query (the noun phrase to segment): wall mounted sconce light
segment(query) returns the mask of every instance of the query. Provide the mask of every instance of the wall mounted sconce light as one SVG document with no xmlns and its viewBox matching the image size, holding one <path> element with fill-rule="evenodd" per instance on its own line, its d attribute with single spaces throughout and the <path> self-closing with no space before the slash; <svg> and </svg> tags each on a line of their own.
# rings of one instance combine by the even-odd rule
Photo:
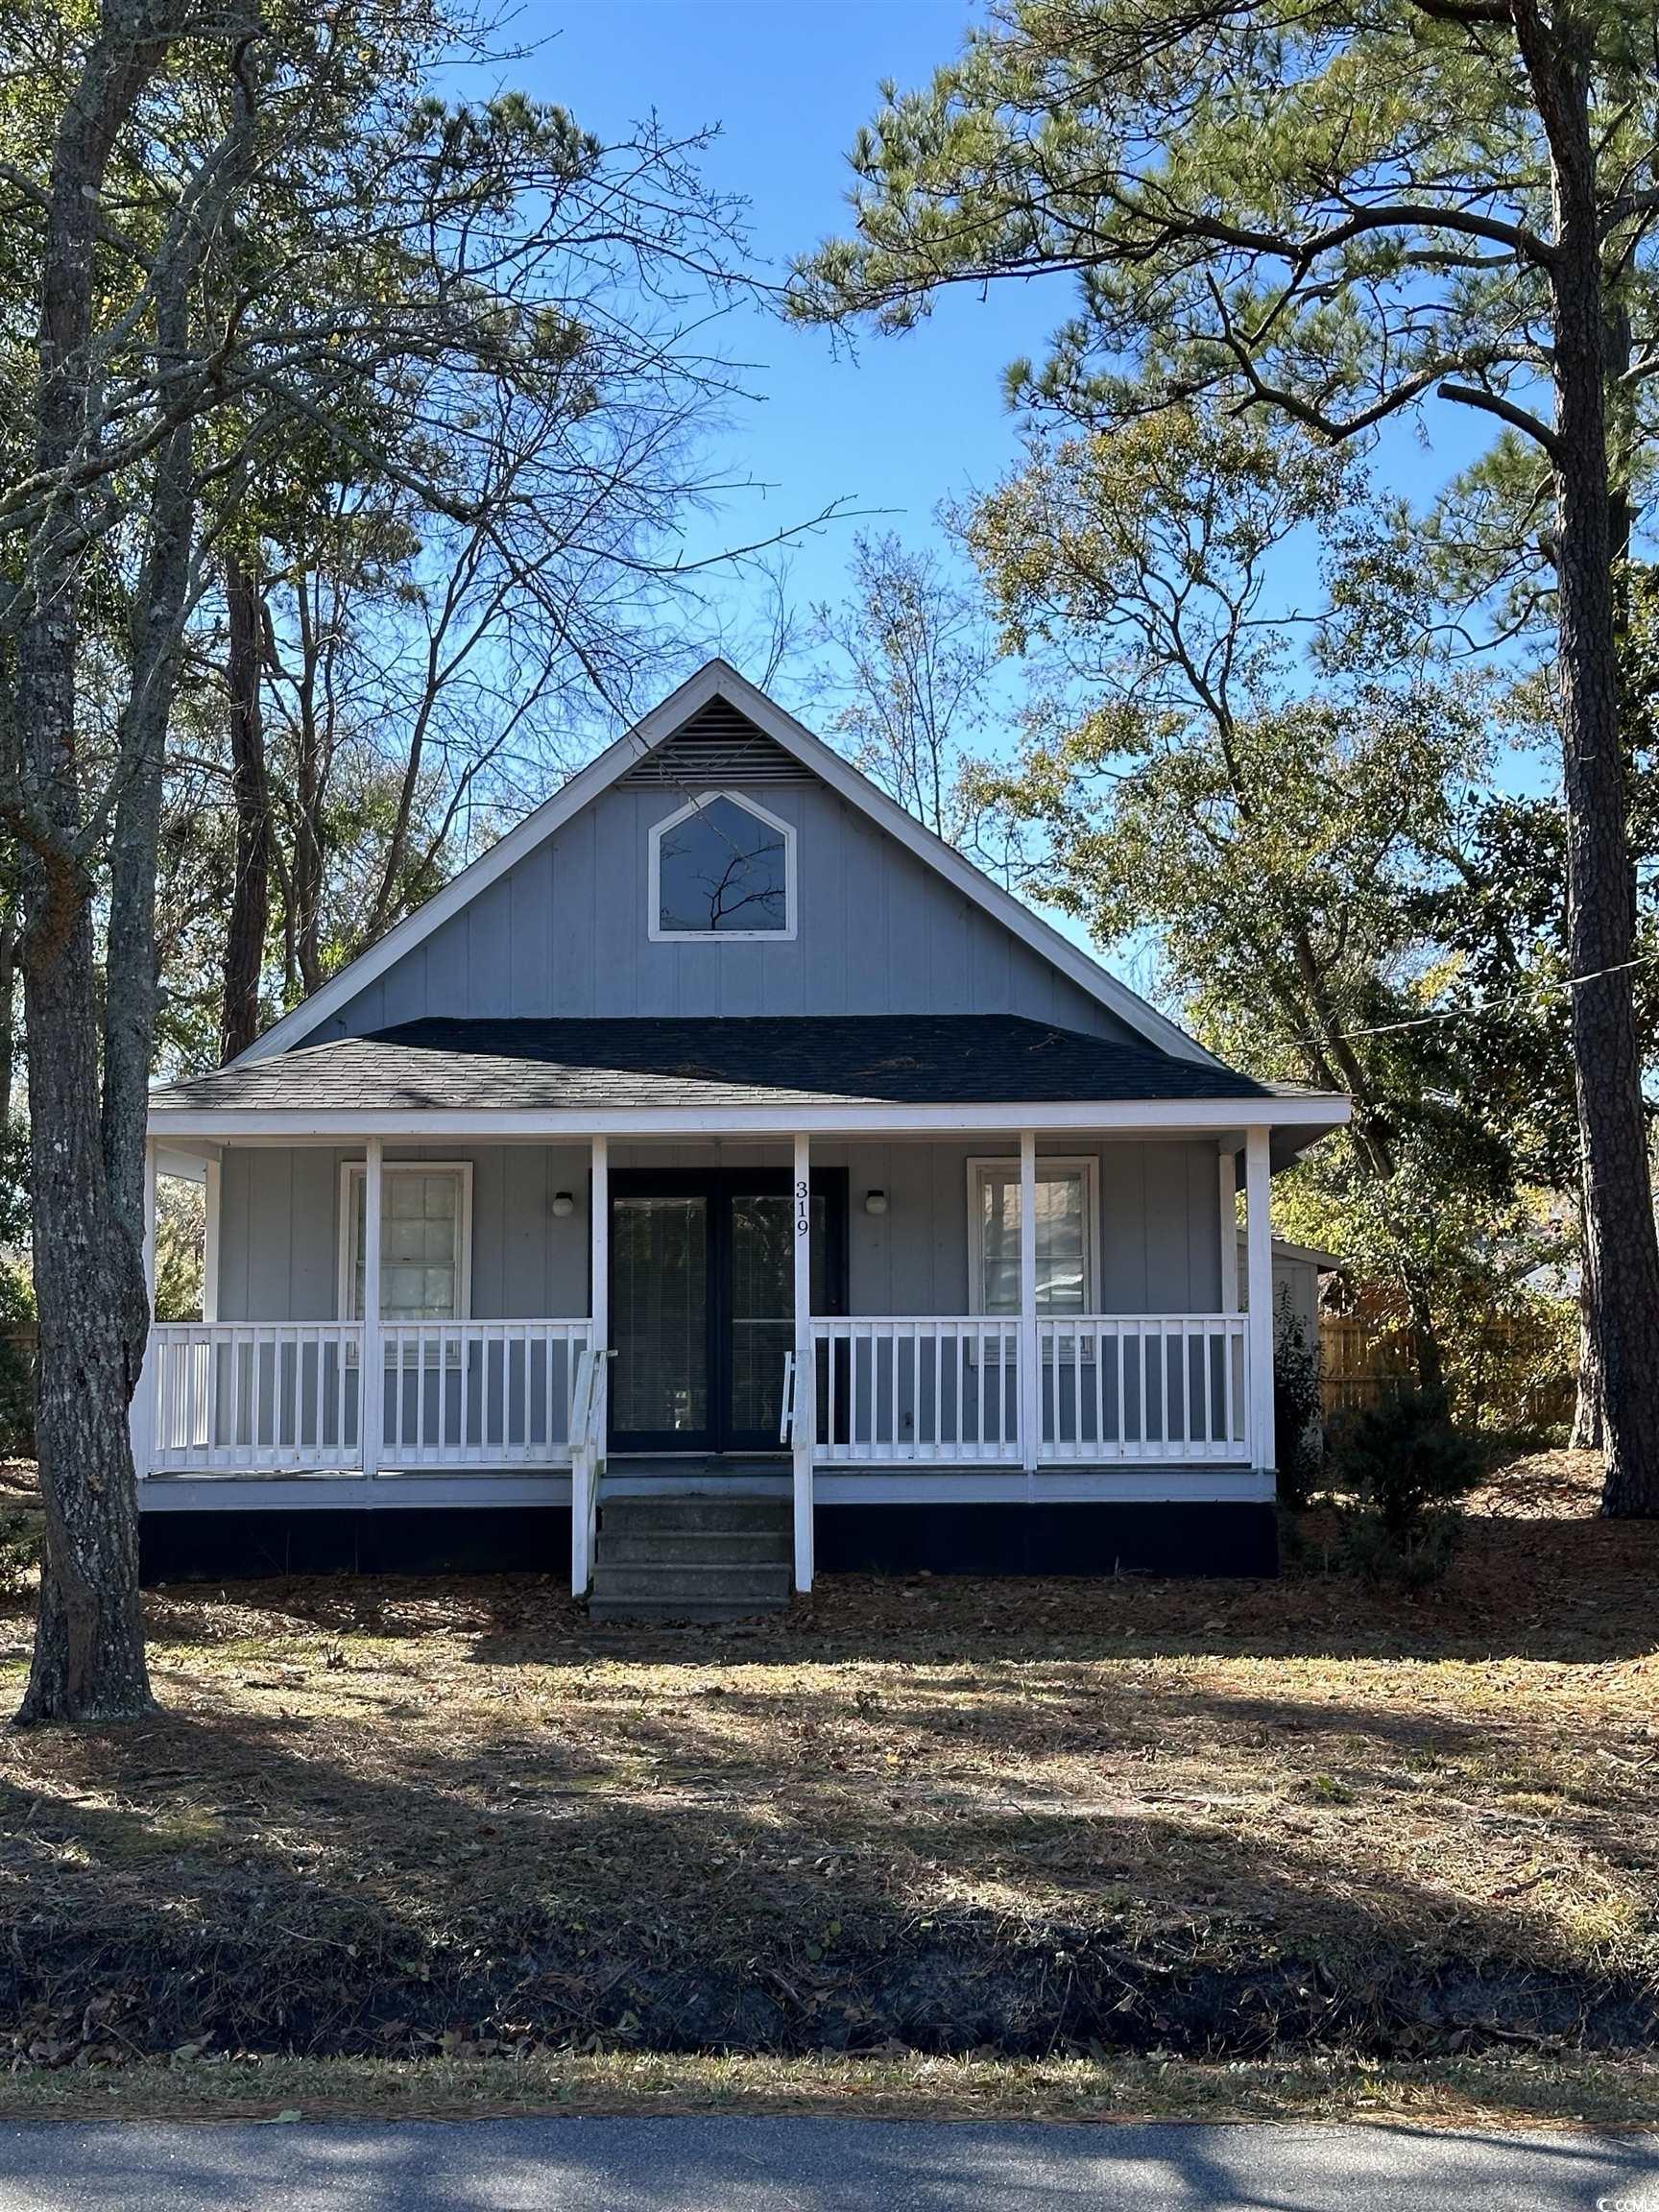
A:
<svg viewBox="0 0 1659 2212">
<path fill-rule="evenodd" d="M 872 1189 L 865 1193 L 864 1206 L 867 1214 L 875 1216 L 884 1215 L 888 1210 L 888 1195 L 883 1189 Z"/>
<path fill-rule="evenodd" d="M 574 1199 L 571 1191 L 562 1190 L 555 1193 L 551 1203 L 551 1211 L 554 1217 L 562 1219 L 569 1217 L 574 1213 Z"/>
</svg>

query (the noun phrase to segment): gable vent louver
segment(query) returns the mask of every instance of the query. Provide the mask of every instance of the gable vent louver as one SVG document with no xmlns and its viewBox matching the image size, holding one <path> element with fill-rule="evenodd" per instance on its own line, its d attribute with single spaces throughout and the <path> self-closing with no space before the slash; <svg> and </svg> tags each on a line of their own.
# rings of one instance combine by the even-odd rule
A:
<svg viewBox="0 0 1659 2212">
<path fill-rule="evenodd" d="M 673 787 L 697 790 L 728 785 L 774 785 L 810 781 L 810 772 L 788 752 L 761 731 L 726 699 L 716 697 L 617 780 L 620 787 Z"/>
</svg>

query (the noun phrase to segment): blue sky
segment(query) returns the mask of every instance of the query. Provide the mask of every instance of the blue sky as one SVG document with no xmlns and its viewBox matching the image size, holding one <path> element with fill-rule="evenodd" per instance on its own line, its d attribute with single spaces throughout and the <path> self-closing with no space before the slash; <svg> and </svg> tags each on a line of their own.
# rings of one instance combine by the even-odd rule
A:
<svg viewBox="0 0 1659 2212">
<path fill-rule="evenodd" d="M 671 131 L 718 124 L 722 135 L 704 165 L 710 183 L 749 200 L 755 252 L 779 276 L 792 255 L 846 225 L 847 147 L 878 104 L 881 79 L 914 86 L 956 51 L 974 9 L 964 0 L 534 0 L 515 26 L 546 39 L 521 73 L 532 92 L 567 103 L 585 126 L 608 134 L 653 108 Z M 1012 357 L 1038 353 L 1072 302 L 1070 277 L 946 296 L 922 329 L 900 340 L 861 336 L 852 358 L 824 333 L 788 328 L 765 312 L 740 312 L 726 328 L 727 349 L 746 361 L 756 403 L 739 406 L 711 460 L 753 485 L 689 532 L 686 552 L 705 556 L 811 516 L 834 501 L 884 513 L 863 526 L 894 529 L 912 541 L 932 537 L 937 503 L 991 483 L 1018 453 L 1017 425 L 1001 401 L 1000 373 Z M 1430 452 L 1412 424 L 1394 427 L 1379 460 L 1387 482 L 1421 498 L 1485 438 L 1480 423 L 1442 408 Z M 840 522 L 806 540 L 792 562 L 792 590 L 803 604 L 841 595 L 854 522 Z M 739 627 L 759 596 L 754 584 L 735 577 L 719 593 L 725 617 Z M 1298 598 L 1304 554 L 1293 555 L 1283 581 L 1286 603 Z"/>
<path fill-rule="evenodd" d="M 529 89 L 566 102 L 586 127 L 609 132 L 653 106 L 670 130 L 719 123 L 723 135 L 703 166 L 710 183 L 748 198 L 756 253 L 781 276 L 789 257 L 843 225 L 847 145 L 877 106 L 883 75 L 913 84 L 956 49 L 970 12 L 956 0 L 560 0 L 538 14 L 557 31 L 527 70 Z M 811 516 L 835 501 L 886 513 L 863 525 L 924 538 L 939 499 L 989 483 L 1016 452 L 1015 426 L 1000 399 L 999 372 L 1012 356 L 1036 349 L 1066 310 L 1070 286 L 1057 281 L 948 300 L 928 326 L 909 340 L 860 339 L 854 360 L 821 332 L 792 330 L 764 313 L 740 313 L 726 328 L 724 346 L 751 365 L 746 381 L 763 398 L 735 410 L 718 460 L 756 488 L 732 496 L 721 514 L 694 527 L 688 551 L 713 552 Z M 842 522 L 805 541 L 793 563 L 792 583 L 803 603 L 841 594 L 854 523 Z M 725 595 L 733 619 L 741 619 L 751 588 L 735 580 Z"/>
<path fill-rule="evenodd" d="M 844 596 L 854 528 L 894 529 L 912 544 L 937 539 L 936 507 L 993 482 L 1018 455 L 1018 425 L 1001 401 L 1001 372 L 1013 357 L 1042 354 L 1046 337 L 1071 308 L 1072 280 L 1063 276 L 946 296 L 921 329 L 899 340 L 861 335 L 851 357 L 823 332 L 796 330 L 758 309 L 734 315 L 722 341 L 729 357 L 744 359 L 755 403 L 740 406 L 709 458 L 723 475 L 751 485 L 687 529 L 685 555 L 701 559 L 806 518 L 834 502 L 881 512 L 862 522 L 836 522 L 805 539 L 792 556 L 788 590 L 799 611 Z M 780 277 L 791 257 L 846 226 L 847 151 L 858 127 L 876 112 L 883 77 L 912 87 L 956 51 L 974 12 L 971 0 L 533 0 L 515 27 L 544 42 L 517 75 L 534 94 L 567 104 L 585 127 L 609 135 L 654 108 L 671 132 L 718 124 L 721 135 L 703 165 L 710 184 L 747 199 L 754 252 Z M 1429 445 L 1419 423 L 1392 425 L 1377 457 L 1380 479 L 1421 504 L 1484 441 L 1484 425 L 1456 409 L 1439 408 Z M 757 628 L 770 595 L 757 578 L 733 575 L 712 586 L 713 616 L 739 661 L 738 640 Z M 1286 548 L 1279 590 L 1286 608 L 1310 601 L 1308 544 Z M 1115 949 L 1114 966 L 1146 989 L 1148 948 L 1137 941 Z M 787 704 L 804 705 L 787 672 L 775 686 Z M 1078 926 L 1054 915 L 1067 934 L 1087 942 Z"/>
</svg>

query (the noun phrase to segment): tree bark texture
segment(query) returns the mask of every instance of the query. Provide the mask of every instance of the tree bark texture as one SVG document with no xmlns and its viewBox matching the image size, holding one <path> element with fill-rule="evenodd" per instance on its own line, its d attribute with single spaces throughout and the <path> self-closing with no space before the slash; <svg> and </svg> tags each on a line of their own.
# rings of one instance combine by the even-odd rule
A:
<svg viewBox="0 0 1659 2212">
<path fill-rule="evenodd" d="M 30 1098 L 34 1259 L 39 1331 L 36 1437 L 46 1532 L 35 1648 L 19 1720 L 106 1719 L 137 1715 L 151 1706 L 139 1599 L 136 1493 L 126 1415 L 149 1326 L 141 1246 L 110 1190 L 105 1146 L 93 874 L 84 855 L 84 796 L 77 749 L 77 563 L 81 500 L 64 489 L 39 528 L 29 606 L 17 637 L 16 714 L 23 797 L 17 826 L 24 852 L 23 976 Z M 62 119 L 54 153 L 42 270 L 36 468 L 40 478 L 61 482 L 86 437 L 94 382 L 89 345 L 100 191 L 114 143 L 149 78 L 163 60 L 177 11 L 165 0 L 108 0 Z"/>
<path fill-rule="evenodd" d="M 303 665 L 299 686 L 295 767 L 295 809 L 291 926 L 300 979 L 306 996 L 318 991 L 325 979 L 319 941 L 325 880 L 325 853 L 323 816 L 325 779 L 316 696 L 318 662 L 314 626 L 307 617 L 308 601 L 302 589 L 299 595 L 301 613 Z"/>
<path fill-rule="evenodd" d="M 262 635 L 258 586 L 251 565 L 234 550 L 225 560 L 228 636 L 227 667 L 233 789 L 236 817 L 235 874 L 224 953 L 221 1063 L 228 1063 L 254 1042 L 260 1027 L 260 985 L 269 923 L 271 860 L 271 809 L 260 708 Z"/>
</svg>

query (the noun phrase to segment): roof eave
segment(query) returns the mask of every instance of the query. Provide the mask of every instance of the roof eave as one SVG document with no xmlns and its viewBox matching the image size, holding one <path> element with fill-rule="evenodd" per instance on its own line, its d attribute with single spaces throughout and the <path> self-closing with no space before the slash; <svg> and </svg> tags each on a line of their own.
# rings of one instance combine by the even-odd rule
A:
<svg viewBox="0 0 1659 2212">
<path fill-rule="evenodd" d="M 416 1142 L 442 1137 L 490 1142 L 604 1136 L 707 1136 L 729 1134 L 783 1139 L 793 1135 L 932 1137 L 961 1134 L 1073 1133 L 1135 1136 L 1183 1134 L 1233 1138 L 1251 1125 L 1272 1131 L 1275 1165 L 1348 1121 L 1349 1101 L 1338 1095 L 1240 1098 L 899 1103 L 829 1099 L 766 1103 L 530 1108 L 434 1107 L 384 1104 L 347 1108 L 168 1105 L 160 1093 L 150 1100 L 150 1134 L 158 1141 L 244 1139 L 268 1142 L 359 1141 L 372 1134 Z"/>
</svg>

